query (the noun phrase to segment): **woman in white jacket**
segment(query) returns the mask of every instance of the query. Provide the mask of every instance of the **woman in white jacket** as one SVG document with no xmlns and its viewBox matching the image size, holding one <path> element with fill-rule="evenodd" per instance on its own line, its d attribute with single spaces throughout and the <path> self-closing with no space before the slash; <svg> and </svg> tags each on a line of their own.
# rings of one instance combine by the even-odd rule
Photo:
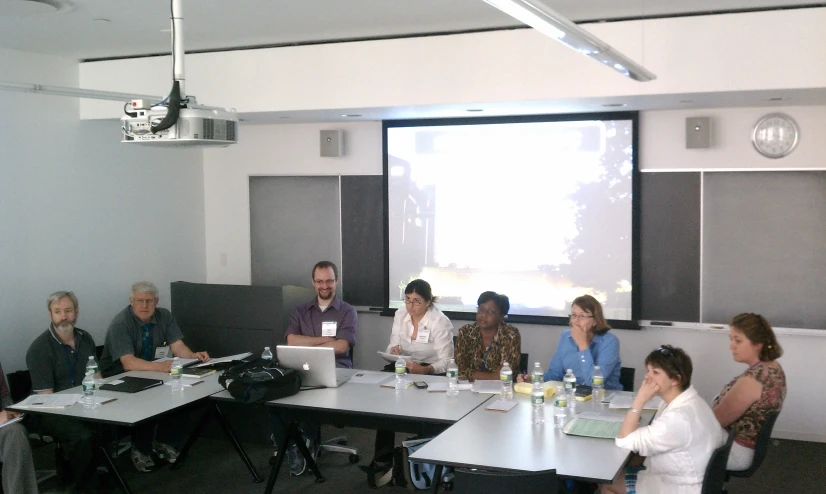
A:
<svg viewBox="0 0 826 494">
<path fill-rule="evenodd" d="M 714 450 L 725 442 L 725 436 L 711 409 L 690 384 L 692 371 L 691 359 L 683 350 L 665 345 L 650 353 L 645 361 L 647 369 L 646 377 L 625 418 L 616 441 L 618 446 L 635 452 L 645 458 L 643 470 L 639 471 L 635 486 L 627 482 L 625 470 L 620 473 L 612 485 L 603 485 L 600 492 L 622 494 L 635 492 L 639 494 L 661 493 L 678 494 L 700 494 L 707 464 Z M 662 396 L 663 402 L 650 425 L 639 428 L 639 415 L 646 402 L 656 395 Z"/>
</svg>

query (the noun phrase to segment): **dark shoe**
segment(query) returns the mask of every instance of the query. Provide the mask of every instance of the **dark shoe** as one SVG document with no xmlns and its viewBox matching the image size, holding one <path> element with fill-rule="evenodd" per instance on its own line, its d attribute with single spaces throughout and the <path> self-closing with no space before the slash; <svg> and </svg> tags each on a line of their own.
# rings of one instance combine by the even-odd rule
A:
<svg viewBox="0 0 826 494">
<path fill-rule="evenodd" d="M 306 470 L 306 461 L 305 459 L 294 443 L 288 450 L 288 454 L 289 472 L 290 476 L 301 476 Z"/>
<path fill-rule="evenodd" d="M 151 472 L 155 470 L 156 465 L 152 458 L 148 455 L 141 454 L 136 448 L 133 448 L 131 454 L 132 462 L 137 471 L 143 473 L 147 473 Z"/>
<path fill-rule="evenodd" d="M 378 488 L 390 484 L 393 477 L 393 467 L 392 463 L 384 462 L 377 462 L 374 460 L 367 466 L 360 466 L 359 468 L 367 474 L 367 480 L 369 488 Z"/>
</svg>

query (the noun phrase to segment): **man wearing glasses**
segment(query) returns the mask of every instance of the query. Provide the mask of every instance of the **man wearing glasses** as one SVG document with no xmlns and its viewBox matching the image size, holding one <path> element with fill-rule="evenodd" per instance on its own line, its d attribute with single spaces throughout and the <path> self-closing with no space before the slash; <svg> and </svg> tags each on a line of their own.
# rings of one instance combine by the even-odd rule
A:
<svg viewBox="0 0 826 494">
<path fill-rule="evenodd" d="M 338 279 L 338 271 L 336 265 L 329 261 L 321 261 L 314 266 L 312 272 L 312 280 L 317 296 L 309 302 L 298 306 L 293 310 L 286 332 L 286 343 L 291 346 L 321 346 L 332 347 L 335 351 L 337 367 L 353 368 L 351 348 L 354 344 L 358 320 L 355 308 L 335 296 Z M 290 475 L 295 476 L 301 475 L 306 469 L 306 461 L 299 451 L 296 445 L 292 444 L 288 451 L 288 458 Z M 315 455 L 315 444 L 318 444 L 320 430 L 318 424 L 305 420 L 299 426 L 311 452 Z M 276 445 L 281 444 L 286 431 L 286 423 L 278 413 L 273 413 L 273 439 Z"/>
</svg>

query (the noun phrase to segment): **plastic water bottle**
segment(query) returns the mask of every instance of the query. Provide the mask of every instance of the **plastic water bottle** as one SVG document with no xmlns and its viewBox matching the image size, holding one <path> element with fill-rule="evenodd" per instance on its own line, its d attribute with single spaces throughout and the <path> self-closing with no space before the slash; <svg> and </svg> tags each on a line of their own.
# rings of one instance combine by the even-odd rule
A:
<svg viewBox="0 0 826 494">
<path fill-rule="evenodd" d="M 567 397 L 562 386 L 558 386 L 556 392 L 554 400 L 554 418 L 555 426 L 560 429 L 564 427 L 566 420 Z"/>
<path fill-rule="evenodd" d="M 172 391 L 183 391 L 183 384 L 181 380 L 183 371 L 182 365 L 178 357 L 174 357 L 172 362 L 171 369 L 170 373 L 172 377 Z"/>
<path fill-rule="evenodd" d="M 593 399 L 597 404 L 601 403 L 604 397 L 604 376 L 599 366 L 597 364 L 594 368 L 592 376 L 592 391 Z"/>
<path fill-rule="evenodd" d="M 541 367 L 540 362 L 536 362 L 531 376 L 531 382 L 534 384 L 538 382 L 541 384 L 544 383 L 544 374 Z"/>
<path fill-rule="evenodd" d="M 83 399 L 83 407 L 86 409 L 92 409 L 98 407 L 95 401 L 96 385 L 93 371 L 87 371 L 83 380 L 82 379 Z"/>
<path fill-rule="evenodd" d="M 406 388 L 407 384 L 406 373 L 406 363 L 404 358 L 398 358 L 396 362 L 394 367 L 396 380 L 395 387 L 395 391 L 402 391 Z"/>
<path fill-rule="evenodd" d="M 264 350 L 261 355 L 261 359 L 264 360 L 269 361 L 271 362 L 273 358 L 273 355 L 271 350 L 269 346 L 265 346 L 267 347 L 264 347 Z"/>
<path fill-rule="evenodd" d="M 534 424 L 544 424 L 544 406 L 545 396 L 543 384 L 541 380 L 534 380 L 532 387 L 531 397 L 533 421 Z"/>
<path fill-rule="evenodd" d="M 567 369 L 566 373 L 564 376 L 563 380 L 565 388 L 566 399 L 568 408 L 574 409 L 576 406 L 575 392 L 576 388 L 576 378 L 572 370 L 573 369 Z"/>
<path fill-rule="evenodd" d="M 446 374 L 448 379 L 447 397 L 457 397 L 459 392 L 458 387 L 458 368 L 456 364 L 454 359 L 450 359 L 446 370 Z"/>
<path fill-rule="evenodd" d="M 502 367 L 500 371 L 501 391 L 501 399 L 508 401 L 513 400 L 513 372 L 510 367 L 508 362 L 504 362 Z"/>
<path fill-rule="evenodd" d="M 95 360 L 94 356 L 89 356 L 88 359 L 86 367 L 85 372 L 87 375 L 90 371 L 92 374 L 94 380 L 94 376 L 99 373 L 99 367 L 96 361 Z"/>
</svg>

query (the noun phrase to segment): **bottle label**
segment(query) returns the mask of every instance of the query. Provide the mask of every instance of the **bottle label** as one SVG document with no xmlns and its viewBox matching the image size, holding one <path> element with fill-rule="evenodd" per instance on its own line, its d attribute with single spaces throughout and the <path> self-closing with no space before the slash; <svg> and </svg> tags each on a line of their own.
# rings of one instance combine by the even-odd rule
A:
<svg viewBox="0 0 826 494">
<path fill-rule="evenodd" d="M 447 370 L 446 372 L 446 376 L 449 378 L 453 378 L 457 377 L 457 371 L 455 370 Z"/>
<path fill-rule="evenodd" d="M 594 377 L 593 380 L 593 385 L 598 386 L 602 386 L 604 383 L 604 377 Z"/>
<path fill-rule="evenodd" d="M 532 404 L 536 405 L 540 404 L 544 404 L 544 394 L 537 394 L 531 396 L 531 400 Z"/>
<path fill-rule="evenodd" d="M 568 390 L 573 389 L 574 387 L 574 383 L 572 382 L 565 382 L 565 389 Z"/>
<path fill-rule="evenodd" d="M 89 382 L 85 383 L 82 384 L 82 386 L 84 393 L 90 392 L 94 392 L 95 390 L 95 385 L 94 381 L 90 383 Z"/>
<path fill-rule="evenodd" d="M 536 374 L 532 375 L 532 382 L 537 383 L 535 382 L 540 382 L 544 376 L 541 374 Z"/>
<path fill-rule="evenodd" d="M 404 374 L 406 371 L 406 367 L 404 366 L 396 366 L 395 369 L 395 373 L 400 374 Z"/>
<path fill-rule="evenodd" d="M 182 370 L 180 367 L 176 368 L 177 367 L 172 367 L 170 372 L 172 376 L 182 375 Z"/>
<path fill-rule="evenodd" d="M 507 382 L 511 381 L 511 375 L 505 374 L 500 374 L 500 381 Z"/>
<path fill-rule="evenodd" d="M 559 407 L 563 407 L 567 406 L 567 399 L 563 396 L 561 397 L 557 397 L 555 401 L 555 406 Z"/>
</svg>

